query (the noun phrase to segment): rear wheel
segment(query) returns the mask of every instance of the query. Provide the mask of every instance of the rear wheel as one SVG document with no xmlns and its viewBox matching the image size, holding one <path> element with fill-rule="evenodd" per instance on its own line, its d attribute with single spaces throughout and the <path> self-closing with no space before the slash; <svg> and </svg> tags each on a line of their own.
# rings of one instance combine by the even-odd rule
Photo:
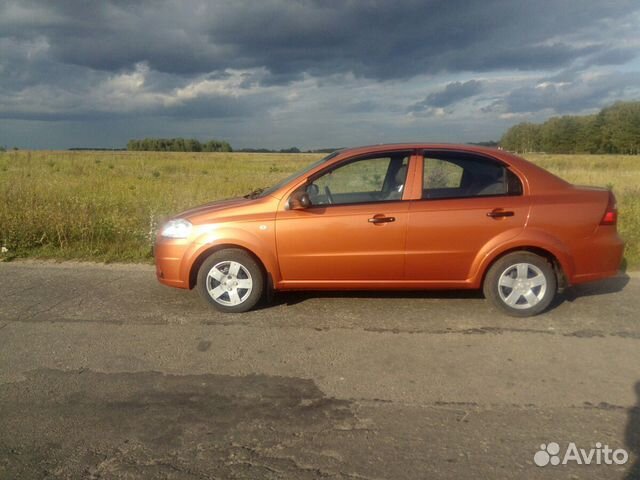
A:
<svg viewBox="0 0 640 480">
<path fill-rule="evenodd" d="M 198 272 L 197 289 L 202 298 L 215 308 L 223 312 L 237 313 L 247 311 L 254 307 L 261 298 L 264 288 L 264 274 L 256 261 L 250 254 L 243 250 L 229 248 L 212 253 L 202 264 Z"/>
<path fill-rule="evenodd" d="M 485 297 L 491 300 L 496 306 L 509 315 L 519 317 L 527 317 L 542 313 L 549 305 L 557 292 L 557 281 L 554 269 L 548 260 L 538 255 L 528 252 L 514 252 L 499 259 L 491 266 L 485 278 L 483 289 Z"/>
</svg>

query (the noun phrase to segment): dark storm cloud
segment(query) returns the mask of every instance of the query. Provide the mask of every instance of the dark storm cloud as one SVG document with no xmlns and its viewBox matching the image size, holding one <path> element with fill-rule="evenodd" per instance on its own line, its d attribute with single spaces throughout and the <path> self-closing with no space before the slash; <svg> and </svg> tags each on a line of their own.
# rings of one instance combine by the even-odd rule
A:
<svg viewBox="0 0 640 480">
<path fill-rule="evenodd" d="M 50 54 L 58 61 L 109 71 L 127 69 L 144 60 L 155 70 L 179 74 L 194 74 L 229 68 L 266 67 L 274 76 L 270 80 L 286 82 L 304 71 L 318 76 L 349 71 L 371 78 L 402 78 L 421 73 L 494 70 L 503 68 L 524 70 L 557 67 L 606 48 L 606 36 L 615 37 L 616 32 L 601 32 L 603 38 L 592 40 L 588 46 L 575 46 L 555 37 L 574 34 L 603 22 L 621 19 L 637 8 L 637 4 L 628 0 L 596 1 L 515 1 L 493 0 L 472 3 L 466 0 L 396 1 L 237 0 L 232 2 L 207 2 L 200 0 L 129 1 L 103 0 L 99 2 L 30 0 L 6 1 L 0 9 L 0 30 L 2 35 L 25 39 L 42 37 L 50 44 Z"/>
<path fill-rule="evenodd" d="M 603 44 L 573 46 L 559 39 L 545 44 L 551 37 L 573 33 L 608 19 L 620 18 L 637 7 L 627 1 L 602 2 L 514 1 L 493 0 L 481 2 L 461 0 L 435 1 L 360 1 L 340 2 L 263 0 L 257 7 L 253 1 L 238 0 L 218 11 L 211 19 L 208 32 L 213 43 L 228 46 L 242 64 L 263 64 L 273 72 L 306 71 L 318 76 L 348 70 L 367 77 L 385 79 L 407 77 L 422 73 L 493 70 L 503 68 L 528 70 L 559 66 L 603 48 Z"/>
<path fill-rule="evenodd" d="M 378 132 L 394 132 L 413 124 L 418 132 L 435 116 L 446 115 L 451 125 L 459 118 L 473 119 L 482 107 L 486 117 L 494 115 L 496 129 L 505 126 L 496 120 L 501 114 L 544 111 L 578 111 L 631 94 L 630 74 L 616 74 L 613 68 L 637 69 L 639 3 L 635 0 L 482 0 L 217 0 L 0 0 L 0 117 L 8 126 L 8 119 L 30 120 L 127 123 L 139 119 L 139 128 L 153 124 L 179 129 L 191 118 L 195 126 L 206 119 L 224 128 L 245 128 L 247 137 L 261 130 L 266 138 L 244 143 L 270 142 L 275 132 L 283 139 L 295 132 L 301 143 L 317 144 L 318 124 L 337 125 L 341 114 L 349 118 L 345 128 L 324 129 L 351 138 L 349 131 L 358 131 L 363 143 L 376 143 Z M 105 129 L 105 137 L 121 135 Z"/>
<path fill-rule="evenodd" d="M 445 88 L 439 91 L 429 94 L 424 100 L 413 105 L 409 110 L 416 112 L 432 107 L 440 108 L 449 106 L 469 97 L 476 95 L 482 90 L 482 82 L 474 80 L 470 80 L 465 82 L 454 82 L 447 84 Z"/>
</svg>

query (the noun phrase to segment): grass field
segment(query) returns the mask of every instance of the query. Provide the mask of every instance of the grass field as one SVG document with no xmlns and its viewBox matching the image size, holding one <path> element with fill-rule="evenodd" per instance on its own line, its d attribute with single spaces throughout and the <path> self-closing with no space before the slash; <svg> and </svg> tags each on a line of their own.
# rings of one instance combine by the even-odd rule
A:
<svg viewBox="0 0 640 480">
<path fill-rule="evenodd" d="M 11 151 L 0 154 L 0 247 L 4 247 L 0 258 L 30 257 L 83 260 L 149 262 L 151 241 L 154 229 L 166 216 L 208 201 L 242 195 L 255 188 L 267 186 L 320 157 L 314 154 L 175 153 L 151 152 L 89 152 Z M 584 155 L 537 155 L 527 158 L 573 183 L 613 187 L 618 199 L 620 214 L 619 228 L 627 243 L 626 260 L 629 268 L 640 269 L 640 157 Z"/>
</svg>

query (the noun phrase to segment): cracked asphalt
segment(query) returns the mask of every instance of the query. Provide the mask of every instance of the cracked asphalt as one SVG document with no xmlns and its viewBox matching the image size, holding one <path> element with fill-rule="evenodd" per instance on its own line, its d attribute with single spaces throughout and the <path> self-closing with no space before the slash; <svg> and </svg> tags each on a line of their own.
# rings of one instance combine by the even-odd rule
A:
<svg viewBox="0 0 640 480">
<path fill-rule="evenodd" d="M 294 293 L 277 295 L 273 304 L 245 314 L 225 315 L 213 311 L 192 292 L 172 289 L 157 284 L 152 266 L 23 261 L 0 264 L 0 479 L 238 479 L 410 479 L 511 478 L 640 479 L 640 278 L 636 273 L 571 289 L 544 316 L 518 320 L 498 313 L 477 293 Z M 631 457 L 625 465 L 534 465 L 534 454 L 549 441 L 591 450 L 597 443 L 627 450 Z"/>
</svg>

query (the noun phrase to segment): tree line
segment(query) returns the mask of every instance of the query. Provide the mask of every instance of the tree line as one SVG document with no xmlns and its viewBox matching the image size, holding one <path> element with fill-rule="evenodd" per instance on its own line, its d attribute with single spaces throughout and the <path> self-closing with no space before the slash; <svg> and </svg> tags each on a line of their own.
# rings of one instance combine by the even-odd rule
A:
<svg viewBox="0 0 640 480">
<path fill-rule="evenodd" d="M 132 151 L 158 151 L 181 152 L 229 152 L 233 151 L 231 146 L 227 141 L 211 140 L 204 142 L 192 138 L 188 139 L 179 137 L 177 138 L 155 138 L 133 139 L 127 143 L 127 150 Z"/>
<path fill-rule="evenodd" d="M 504 149 L 520 153 L 535 152 L 558 153 L 594 153 L 617 154 L 640 154 L 640 100 L 631 102 L 618 102 L 611 106 L 604 108 L 597 114 L 580 116 L 564 116 L 551 118 L 541 124 L 527 123 L 521 123 L 510 128 L 501 138 L 500 145 Z"/>
<path fill-rule="evenodd" d="M 291 153 L 295 154 L 300 153 L 331 153 L 337 150 L 340 150 L 340 148 L 329 148 L 311 149 L 303 150 L 297 147 L 292 147 L 288 148 L 280 149 L 258 148 L 242 148 L 234 151 L 240 152 L 251 153 Z"/>
<path fill-rule="evenodd" d="M 287 148 L 278 150 L 277 149 L 259 148 L 243 148 L 235 151 L 247 153 L 301 153 L 301 150 L 296 147 Z"/>
</svg>

